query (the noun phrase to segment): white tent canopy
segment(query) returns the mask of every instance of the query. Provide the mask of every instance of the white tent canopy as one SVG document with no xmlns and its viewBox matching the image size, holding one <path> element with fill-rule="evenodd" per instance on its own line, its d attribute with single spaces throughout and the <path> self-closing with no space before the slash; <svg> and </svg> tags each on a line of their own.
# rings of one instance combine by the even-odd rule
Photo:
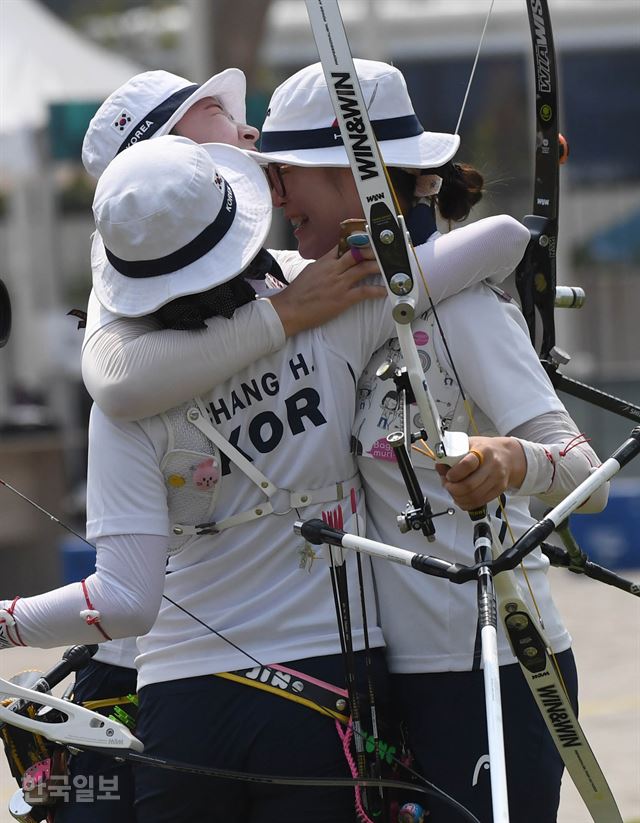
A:
<svg viewBox="0 0 640 823">
<path fill-rule="evenodd" d="M 59 248 L 60 227 L 54 206 L 51 169 L 36 137 L 48 124 L 50 104 L 69 102 L 99 103 L 120 85 L 143 68 L 134 62 L 111 53 L 83 37 L 35 0 L 0 0 L 0 176 L 3 190 L 10 192 L 8 213 L 0 228 L 0 257 L 14 312 L 12 339 L 0 358 L 0 420 L 7 403 L 7 387 L 14 383 L 32 389 L 53 384 L 60 395 L 65 391 L 63 379 L 51 380 L 51 376 L 63 374 L 64 361 L 79 374 L 79 355 L 59 354 L 61 334 L 46 336 L 51 317 L 65 317 L 61 304 L 61 280 Z M 89 230 L 82 238 L 88 259 Z M 57 402 L 60 419 L 66 418 L 67 411 Z M 73 341 L 78 348 L 81 337 L 76 334 Z M 73 326 L 66 324 L 63 329 L 73 330 Z"/>
<path fill-rule="evenodd" d="M 48 103 L 68 101 L 100 101 L 130 77 L 143 69 L 135 62 L 114 54 L 85 39 L 36 0 L 3 0 L 0 4 L 0 134 L 45 126 Z"/>
</svg>

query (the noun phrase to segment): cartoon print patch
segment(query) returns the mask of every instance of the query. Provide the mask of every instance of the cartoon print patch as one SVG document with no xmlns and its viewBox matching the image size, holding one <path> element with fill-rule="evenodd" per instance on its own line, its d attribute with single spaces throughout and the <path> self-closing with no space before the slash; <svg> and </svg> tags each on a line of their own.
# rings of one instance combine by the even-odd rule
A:
<svg viewBox="0 0 640 823">
<path fill-rule="evenodd" d="M 204 460 L 192 468 L 192 480 L 195 486 L 200 489 L 207 490 L 213 488 L 220 478 L 220 468 L 217 461 L 213 456 Z"/>
<path fill-rule="evenodd" d="M 222 485 L 222 475 L 219 454 L 213 455 L 202 452 L 180 449 L 172 449 L 165 454 L 160 466 L 165 480 L 170 524 L 182 524 L 191 525 L 211 522 L 215 519 L 213 513 Z M 192 537 L 181 533 L 175 533 L 170 529 L 169 543 L 170 555 L 176 554 Z"/>
<path fill-rule="evenodd" d="M 378 460 L 395 461 L 395 454 L 386 439 L 390 433 L 403 427 L 403 410 L 400 397 L 392 382 L 378 379 L 376 373 L 379 367 L 386 362 L 397 368 L 403 365 L 398 339 L 393 339 L 379 349 L 362 375 L 358 387 L 358 399 L 355 424 L 352 437 L 352 450 L 356 455 L 368 456 Z M 448 429 L 456 417 L 458 407 L 461 402 L 461 394 L 452 376 L 438 360 L 433 342 L 437 336 L 431 312 L 427 312 L 418 322 L 420 326 L 412 331 L 420 362 L 442 420 L 443 428 Z M 424 429 L 418 407 L 413 404 L 409 411 L 411 427 L 413 431 Z M 424 462 L 430 469 L 433 465 L 432 461 L 415 454 L 414 458 L 417 464 Z"/>
<path fill-rule="evenodd" d="M 400 399 L 398 394 L 394 389 L 386 392 L 382 399 L 380 409 L 380 414 L 377 425 L 379 429 L 388 430 L 393 430 L 395 422 L 401 417 L 402 411 L 400 407 Z"/>
</svg>

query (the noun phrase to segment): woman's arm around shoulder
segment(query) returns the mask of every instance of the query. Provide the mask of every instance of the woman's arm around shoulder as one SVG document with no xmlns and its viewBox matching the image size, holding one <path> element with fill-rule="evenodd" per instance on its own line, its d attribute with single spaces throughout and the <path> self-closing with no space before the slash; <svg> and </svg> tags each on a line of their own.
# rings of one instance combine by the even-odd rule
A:
<svg viewBox="0 0 640 823">
<path fill-rule="evenodd" d="M 384 296 L 384 288 L 361 282 L 378 270 L 372 259 L 357 264 L 350 255 L 337 259 L 334 248 L 322 258 L 308 264 L 290 286 L 239 307 L 231 318 L 212 317 L 207 320 L 207 328 L 195 331 L 179 331 L 163 328 L 154 317 L 126 318 L 102 313 L 98 321 L 94 315 L 101 310 L 96 300 L 90 300 L 87 326 L 92 332 L 86 336 L 82 357 L 82 373 L 87 390 L 100 408 L 114 419 L 134 420 L 160 413 L 220 384 L 257 360 L 281 348 L 286 338 L 323 323 L 363 300 Z"/>
<path fill-rule="evenodd" d="M 468 287 L 490 278 L 494 283 L 500 283 L 513 271 L 522 258 L 530 238 L 530 233 L 520 222 L 507 215 L 496 215 L 467 224 L 446 234 L 436 234 L 426 243 L 416 248 L 417 257 L 426 279 L 433 302 L 437 303 L 464 290 Z"/>
<path fill-rule="evenodd" d="M 256 300 L 238 309 L 231 320 L 216 318 L 205 329 L 196 331 L 178 331 L 164 328 L 152 317 L 133 318 L 117 317 L 96 329 L 86 341 L 82 352 L 82 375 L 88 392 L 105 413 L 117 419 L 134 420 L 164 411 L 221 382 L 259 358 L 281 347 L 285 339 L 283 326 L 269 300 Z M 89 304 L 89 323 L 92 316 Z"/>
</svg>

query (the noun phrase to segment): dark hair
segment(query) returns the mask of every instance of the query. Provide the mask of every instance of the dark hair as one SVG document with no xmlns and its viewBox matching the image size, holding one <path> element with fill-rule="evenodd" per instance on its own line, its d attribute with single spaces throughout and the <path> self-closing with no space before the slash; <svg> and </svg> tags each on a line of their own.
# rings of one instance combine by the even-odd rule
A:
<svg viewBox="0 0 640 823">
<path fill-rule="evenodd" d="M 395 404 L 396 409 L 399 403 L 399 397 L 397 391 L 391 390 L 386 393 L 382 399 L 382 404 L 384 404 L 388 399 L 392 399 Z"/>
<path fill-rule="evenodd" d="M 402 210 L 405 215 L 411 209 L 414 199 L 414 191 L 417 177 L 401 168 L 397 167 L 387 167 L 390 179 Z"/>
<path fill-rule="evenodd" d="M 282 272 L 277 262 L 266 249 L 261 248 L 245 269 L 229 281 L 204 292 L 185 295 L 171 301 L 158 309 L 153 314 L 165 328 L 180 330 L 197 330 L 206 328 L 205 320 L 213 316 L 232 317 L 236 309 L 256 298 L 256 292 L 247 280 L 251 279 L 255 280 L 262 279 L 268 274 L 280 281 L 285 281 Z"/>
<path fill-rule="evenodd" d="M 454 221 L 461 221 L 467 218 L 473 206 L 479 202 L 483 195 L 484 177 L 478 170 L 468 164 L 451 162 L 443 167 L 440 171 L 443 181 L 440 191 L 436 197 L 438 209 L 443 218 Z"/>
<path fill-rule="evenodd" d="M 178 330 L 197 330 L 206 328 L 205 320 L 214 316 L 229 318 L 233 316 L 235 309 L 256 298 L 256 294 L 254 290 L 241 274 L 229 281 L 204 292 L 182 296 L 167 303 L 154 312 L 153 316 L 166 328 Z"/>
<path fill-rule="evenodd" d="M 440 214 L 444 219 L 452 221 L 461 221 L 467 218 L 472 208 L 483 197 L 484 176 L 476 169 L 468 164 L 450 162 L 441 167 L 424 170 L 422 174 L 434 174 L 442 177 L 442 185 L 440 191 L 435 198 Z M 416 176 L 401 168 L 389 167 L 389 175 L 403 210 L 408 210 L 413 202 Z"/>
</svg>

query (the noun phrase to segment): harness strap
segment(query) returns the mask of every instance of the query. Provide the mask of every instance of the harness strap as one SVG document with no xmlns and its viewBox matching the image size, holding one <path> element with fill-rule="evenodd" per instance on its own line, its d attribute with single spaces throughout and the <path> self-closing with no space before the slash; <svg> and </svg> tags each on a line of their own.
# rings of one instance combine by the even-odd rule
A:
<svg viewBox="0 0 640 823">
<path fill-rule="evenodd" d="M 187 411 L 187 419 L 194 425 L 212 442 L 233 461 L 236 466 L 269 498 L 278 491 L 278 487 L 274 484 L 249 460 L 214 427 L 210 419 L 203 399 L 197 396 L 194 400 L 195 405 Z"/>
<path fill-rule="evenodd" d="M 259 489 L 268 498 L 265 502 L 245 511 L 216 522 L 191 525 L 176 523 L 171 526 L 173 534 L 180 536 L 190 536 L 216 533 L 241 524 L 253 521 L 272 514 L 283 515 L 294 509 L 299 509 L 314 504 L 325 504 L 341 500 L 350 494 L 351 490 L 358 491 L 361 487 L 361 480 L 358 474 L 346 480 L 342 480 L 319 489 L 311 489 L 296 491 L 281 489 L 271 481 L 249 460 L 216 429 L 211 422 L 203 400 L 196 396 L 193 406 L 187 412 L 187 419 L 240 469 Z M 283 511 L 276 511 L 271 500 L 276 493 L 284 493 L 288 507 Z"/>
</svg>

